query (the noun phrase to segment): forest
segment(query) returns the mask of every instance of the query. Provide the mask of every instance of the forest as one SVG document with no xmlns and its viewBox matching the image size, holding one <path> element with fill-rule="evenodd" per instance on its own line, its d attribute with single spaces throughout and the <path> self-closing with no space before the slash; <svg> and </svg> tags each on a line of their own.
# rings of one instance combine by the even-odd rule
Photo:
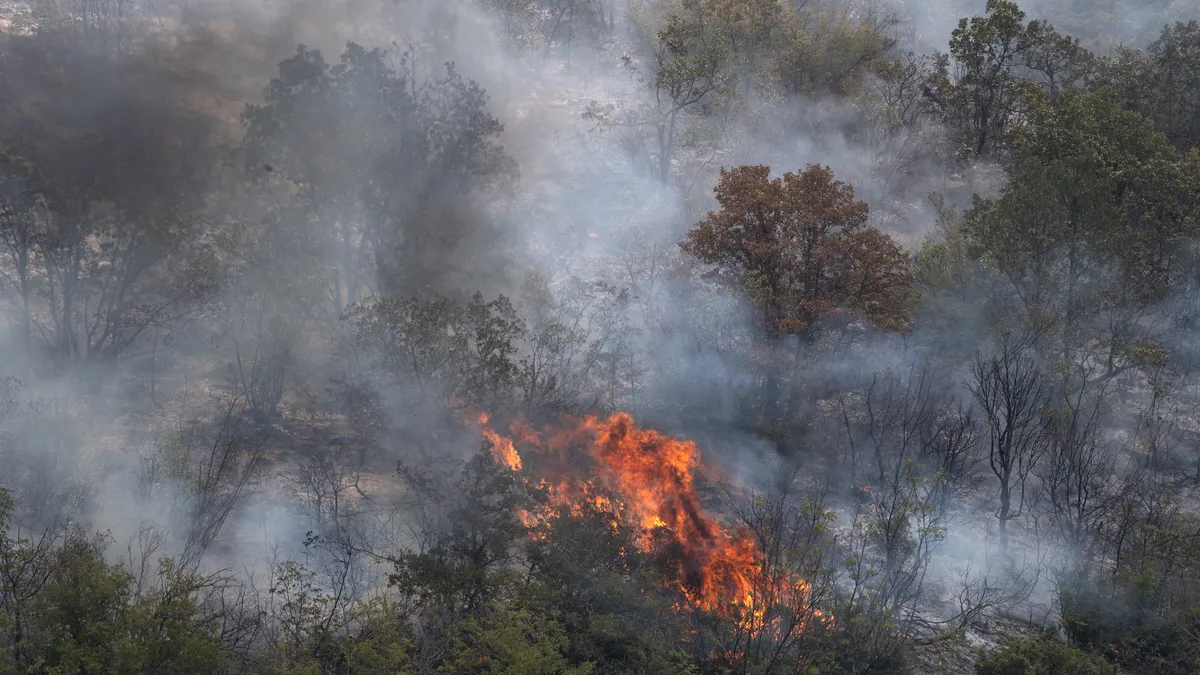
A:
<svg viewBox="0 0 1200 675">
<path fill-rule="evenodd" d="M 33 0 L 0 3 L 0 674 L 765 674 L 1196 675 L 1200 666 L 1200 7 L 1181 0 L 271 0 Z"/>
</svg>

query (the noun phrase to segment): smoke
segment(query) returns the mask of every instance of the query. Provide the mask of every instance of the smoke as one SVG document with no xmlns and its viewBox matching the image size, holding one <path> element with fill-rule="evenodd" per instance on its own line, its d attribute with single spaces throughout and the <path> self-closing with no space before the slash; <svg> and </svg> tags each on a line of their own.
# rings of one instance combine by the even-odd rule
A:
<svg viewBox="0 0 1200 675">
<path fill-rule="evenodd" d="M 310 536 L 340 522 L 339 538 L 362 548 L 404 543 L 404 514 L 389 507 L 396 461 L 441 467 L 465 456 L 478 440 L 461 423 L 440 355 L 461 356 L 447 344 L 487 323 L 448 305 L 369 305 L 368 298 L 513 298 L 513 313 L 531 332 L 532 352 L 575 330 L 590 337 L 554 365 L 568 369 L 621 343 L 629 361 L 606 363 L 616 383 L 604 404 L 631 412 L 645 426 L 690 439 L 736 483 L 769 490 L 785 466 L 804 466 L 811 485 L 845 482 L 835 461 L 851 423 L 818 423 L 802 438 L 760 438 L 744 429 L 744 401 L 764 376 L 754 358 L 755 310 L 734 293 L 691 275 L 676 242 L 713 203 L 710 189 L 721 166 L 767 164 L 779 172 L 827 163 L 872 206 L 874 221 L 913 249 L 938 223 L 925 195 L 940 191 L 959 204 L 995 182 L 947 174 L 949 148 L 930 148 L 936 128 L 894 134 L 874 124 L 864 101 L 814 91 L 726 120 L 713 151 L 669 185 L 654 174 L 640 129 L 598 124 L 584 115 L 593 103 L 637 105 L 646 90 L 622 65 L 632 47 L 616 37 L 543 59 L 515 52 L 505 26 L 470 0 L 204 1 L 137 7 L 148 29 L 135 40 L 113 30 L 51 29 L 47 19 L 15 18 L 0 42 L 0 120 L 6 193 L 35 194 L 49 206 L 34 229 L 60 244 L 31 281 L 57 293 L 31 327 L 8 326 L 0 345 L 3 362 L 24 384 L 0 389 L 6 483 L 17 487 L 30 526 L 82 520 L 113 535 L 118 556 L 151 550 L 204 560 L 206 568 L 261 569 L 273 557 L 317 555 Z M 944 393 L 965 402 L 970 355 L 989 346 L 987 291 L 974 287 L 926 302 L 926 315 L 952 307 L 954 325 L 931 320 L 905 339 L 852 334 L 817 361 L 800 352 L 787 363 L 813 393 L 866 386 L 880 373 L 911 379 L 915 362 L 936 361 Z M 367 93 L 334 110 L 316 89 L 301 111 L 263 95 L 282 62 L 315 64 L 314 49 L 334 69 L 350 43 L 376 49 L 411 89 L 452 80 L 454 97 L 413 95 L 411 117 L 372 117 Z M 982 14 L 984 2 L 894 2 L 896 53 L 943 51 L 959 17 Z M 418 152 L 398 162 L 381 148 L 408 147 L 431 126 L 431 114 L 440 124 L 485 131 L 477 175 L 461 176 Z M 979 581 L 989 536 L 976 526 L 992 504 L 977 504 L 950 530 L 932 574 Z M 1109 7 L 1115 30 L 1080 37 L 1143 44 L 1185 6 L 1177 2 Z M 437 310 L 438 333 L 404 345 L 372 329 L 370 312 L 338 314 L 323 305 L 354 305 L 403 319 Z M 400 264 L 352 257 L 346 250 L 379 233 L 364 224 L 386 217 L 400 222 L 398 239 L 375 244 Z M 1017 573 L 989 588 L 993 602 L 1047 598 L 1041 579 Z M 116 286 L 145 308 L 136 326 L 103 318 Z M 242 119 L 248 104 L 305 120 L 284 136 L 271 136 L 273 120 Z M 1026 11 L 1071 33 L 1068 11 L 1054 3 L 1032 3 Z M 63 292 L 108 275 L 76 309 L 71 327 Z M 801 419 L 838 419 L 817 394 L 793 411 Z M 307 191 L 321 207 L 308 212 L 279 206 Z M 363 562 L 356 593 L 377 585 L 381 573 Z M 371 399 L 354 417 L 332 402 Z M 309 86 L 300 78 L 280 85 L 280 95 Z M 880 7 L 846 2 L 851 17 Z M 317 268 L 334 270 L 335 284 L 315 279 Z M 857 486 L 838 484 L 840 501 Z M 80 234 L 84 221 L 104 226 Z"/>
</svg>

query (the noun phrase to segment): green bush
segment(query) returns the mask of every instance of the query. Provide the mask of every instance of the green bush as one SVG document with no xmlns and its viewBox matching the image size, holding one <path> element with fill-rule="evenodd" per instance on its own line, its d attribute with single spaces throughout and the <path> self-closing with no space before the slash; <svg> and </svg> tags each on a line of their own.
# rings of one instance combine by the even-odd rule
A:
<svg viewBox="0 0 1200 675">
<path fill-rule="evenodd" d="M 1171 594 L 1169 586 L 1161 585 L 1158 578 L 1121 575 L 1105 580 L 1092 575 L 1081 575 L 1064 580 L 1060 585 L 1060 608 L 1063 628 L 1071 642 L 1088 651 L 1113 650 L 1121 664 L 1161 675 L 1189 675 L 1196 672 L 1200 656 L 1200 642 L 1194 637 L 1200 630 L 1200 607 L 1191 606 L 1194 601 L 1188 591 Z"/>
<path fill-rule="evenodd" d="M 1089 655 L 1078 649 L 1047 639 L 1023 641 L 1003 648 L 977 661 L 974 668 L 977 675 L 1115 675 L 1117 668 L 1099 657 Z"/>
</svg>

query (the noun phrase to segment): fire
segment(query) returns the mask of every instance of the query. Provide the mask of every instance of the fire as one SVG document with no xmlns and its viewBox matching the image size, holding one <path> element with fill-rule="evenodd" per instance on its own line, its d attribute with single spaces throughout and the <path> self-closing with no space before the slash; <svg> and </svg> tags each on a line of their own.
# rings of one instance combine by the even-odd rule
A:
<svg viewBox="0 0 1200 675">
<path fill-rule="evenodd" d="M 513 471 L 520 471 L 522 467 L 521 459 L 511 439 L 503 437 L 487 427 L 490 418 L 488 414 L 482 412 L 478 417 L 478 424 L 476 429 L 489 443 L 496 461 L 506 466 Z"/>
<path fill-rule="evenodd" d="M 571 518 L 581 518 L 586 515 L 585 508 L 590 507 L 596 512 L 607 513 L 617 516 L 619 507 L 606 495 L 596 493 L 593 481 L 584 481 L 575 485 L 565 482 L 553 485 L 542 479 L 537 486 L 549 496 L 547 504 L 532 512 L 522 508 L 517 514 L 520 521 L 530 532 L 530 537 L 538 541 L 545 538 L 544 528 L 552 526 L 556 516 L 556 509 L 564 507 Z M 614 518 L 613 523 L 614 534 L 620 525 Z"/>
<path fill-rule="evenodd" d="M 695 474 L 703 468 L 696 444 L 637 427 L 629 414 L 615 414 L 605 420 L 590 416 L 568 427 L 538 433 L 522 423 L 513 424 L 511 437 L 504 437 L 487 427 L 488 415 L 480 415 L 477 430 L 486 439 L 497 462 L 517 472 L 524 466 L 513 439 L 522 446 L 530 446 L 537 456 L 536 471 L 553 478 L 541 478 L 537 484 L 549 494 L 549 505 L 537 513 L 522 512 L 518 514 L 534 539 L 543 538 L 556 509 L 564 509 L 573 517 L 582 517 L 586 511 L 608 513 L 639 526 L 638 549 L 649 551 L 658 537 L 667 537 L 681 552 L 676 588 L 692 606 L 732 617 L 743 628 L 756 633 L 767 628 L 765 599 L 770 598 L 772 603 L 805 608 L 809 587 L 801 578 L 769 581 L 764 574 L 764 559 L 753 534 L 747 529 L 730 530 L 704 508 L 696 488 Z M 592 476 L 588 481 L 577 477 L 582 458 L 589 460 Z M 825 621 L 815 609 L 807 613 L 818 621 Z"/>
</svg>

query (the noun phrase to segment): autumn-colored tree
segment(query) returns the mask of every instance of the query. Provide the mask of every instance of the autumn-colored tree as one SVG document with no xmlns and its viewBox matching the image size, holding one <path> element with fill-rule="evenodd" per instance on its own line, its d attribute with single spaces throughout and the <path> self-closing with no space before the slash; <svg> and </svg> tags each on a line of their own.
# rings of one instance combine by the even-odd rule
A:
<svg viewBox="0 0 1200 675">
<path fill-rule="evenodd" d="M 869 205 L 855 199 L 852 186 L 836 180 L 831 168 L 811 164 L 804 172 L 771 179 L 768 166 L 743 166 L 723 171 L 714 192 L 722 210 L 712 212 L 690 232 L 680 248 L 701 261 L 715 266 L 714 275 L 738 289 L 760 310 L 767 350 L 775 349 L 786 335 L 796 335 L 797 357 L 812 340 L 821 323 L 851 314 L 862 314 L 877 327 L 890 331 L 906 331 L 910 324 L 912 268 L 910 256 L 884 234 L 867 226 Z M 777 406 L 781 398 L 780 369 L 771 366 L 765 373 L 763 420 L 772 425 L 789 415 L 779 416 Z"/>
<path fill-rule="evenodd" d="M 861 312 L 877 327 L 891 332 L 908 329 L 912 277 L 910 256 L 879 230 L 867 227 L 869 205 L 855 199 L 853 187 L 835 179 L 831 168 L 811 164 L 803 173 L 789 173 L 771 180 L 768 166 L 744 166 L 722 171 L 715 193 L 722 210 L 711 213 L 689 233 L 681 248 L 705 263 L 717 265 L 717 274 L 741 285 L 745 293 L 762 311 L 764 332 L 771 338 L 792 334 L 810 339 L 819 320 L 852 311 Z"/>
</svg>

